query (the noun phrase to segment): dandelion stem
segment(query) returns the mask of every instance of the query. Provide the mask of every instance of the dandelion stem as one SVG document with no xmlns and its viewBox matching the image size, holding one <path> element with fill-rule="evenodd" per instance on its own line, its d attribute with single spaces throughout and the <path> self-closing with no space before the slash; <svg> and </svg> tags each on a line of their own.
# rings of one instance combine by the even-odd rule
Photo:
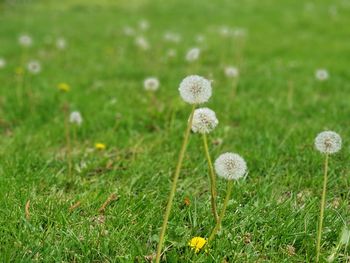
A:
<svg viewBox="0 0 350 263">
<path fill-rule="evenodd" d="M 64 106 L 64 115 L 65 113 L 64 120 L 65 126 L 66 144 L 66 150 L 68 170 L 68 176 L 71 177 L 72 171 L 72 165 L 71 148 L 71 144 L 69 119 L 69 113 L 68 106 L 66 103 Z"/>
<path fill-rule="evenodd" d="M 324 174 L 323 187 L 321 203 L 320 214 L 318 232 L 317 238 L 316 255 L 316 262 L 319 262 L 320 252 L 321 246 L 322 228 L 324 216 L 325 202 L 326 195 L 326 191 L 328 175 L 328 164 L 329 156 L 330 155 L 326 154 L 324 166 Z"/>
<path fill-rule="evenodd" d="M 161 252 L 163 244 L 168 221 L 172 205 L 176 190 L 177 184 L 184 157 L 187 146 L 191 128 L 192 124 L 193 116 L 195 108 L 195 105 L 193 105 L 189 120 L 184 137 L 183 143 L 180 152 L 172 184 L 170 193 L 169 194 L 168 200 L 165 213 L 161 231 L 160 233 L 158 246 L 157 248 L 156 263 L 160 263 Z"/>
<path fill-rule="evenodd" d="M 221 212 L 219 218 L 219 219 L 216 224 L 208 239 L 208 243 L 212 241 L 219 230 L 221 226 L 222 221 L 225 214 L 228 202 L 230 199 L 231 194 L 233 186 L 233 180 L 229 180 L 227 184 L 227 188 L 226 195 Z"/>
<path fill-rule="evenodd" d="M 214 169 L 211 158 L 209 152 L 207 137 L 205 133 L 203 133 L 203 137 L 202 135 L 204 147 L 207 160 L 209 169 L 210 188 L 211 192 L 211 200 L 212 212 L 216 223 L 217 221 L 218 223 L 218 216 L 216 204 L 216 199 L 217 195 L 216 190 L 216 179 Z"/>
</svg>

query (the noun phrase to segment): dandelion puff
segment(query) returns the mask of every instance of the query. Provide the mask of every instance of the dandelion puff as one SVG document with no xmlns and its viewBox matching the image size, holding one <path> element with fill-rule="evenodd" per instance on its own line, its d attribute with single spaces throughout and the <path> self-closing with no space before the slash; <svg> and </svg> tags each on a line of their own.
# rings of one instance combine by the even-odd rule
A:
<svg viewBox="0 0 350 263">
<path fill-rule="evenodd" d="M 315 78 L 319 81 L 325 81 L 329 79 L 329 74 L 327 70 L 325 69 L 317 69 L 315 72 Z"/>
<path fill-rule="evenodd" d="M 245 175 L 247 171 L 247 166 L 245 160 L 239 155 L 235 153 L 224 153 L 217 158 L 214 164 L 217 175 L 228 180 L 237 180 Z"/>
<path fill-rule="evenodd" d="M 185 59 L 189 62 L 193 62 L 199 59 L 200 54 L 201 50 L 198 48 L 191 48 L 187 53 Z"/>
<path fill-rule="evenodd" d="M 0 69 L 4 68 L 6 65 L 6 60 L 4 58 L 0 58 Z"/>
<path fill-rule="evenodd" d="M 80 126 L 82 124 L 83 120 L 80 112 L 76 111 L 72 111 L 74 112 L 71 112 L 69 119 L 70 123 L 76 124 L 76 125 Z"/>
<path fill-rule="evenodd" d="M 159 89 L 159 86 L 160 84 L 158 79 L 154 77 L 149 77 L 144 80 L 144 89 L 148 91 L 155 91 Z"/>
<path fill-rule="evenodd" d="M 231 66 L 227 66 L 224 71 L 226 76 L 226 77 L 231 78 L 235 78 L 239 76 L 239 72 L 238 68 Z"/>
<path fill-rule="evenodd" d="M 229 37 L 231 34 L 231 29 L 227 26 L 223 26 L 219 28 L 219 34 L 223 37 Z"/>
<path fill-rule="evenodd" d="M 139 23 L 139 28 L 143 31 L 145 31 L 149 29 L 150 25 L 148 21 L 146 20 L 141 20 Z"/>
<path fill-rule="evenodd" d="M 64 50 L 66 48 L 67 44 L 66 40 L 62 37 L 61 37 L 57 39 L 56 42 L 56 47 L 61 50 Z"/>
<path fill-rule="evenodd" d="M 214 111 L 208 108 L 199 108 L 194 111 L 194 114 L 192 124 L 192 130 L 193 132 L 202 134 L 206 133 L 210 133 L 218 124 L 218 120 Z"/>
<path fill-rule="evenodd" d="M 322 229 L 323 227 L 324 214 L 326 201 L 326 195 L 328 175 L 328 171 L 329 155 L 333 154 L 341 150 L 342 142 L 340 135 L 332 131 L 325 131 L 320 133 L 319 133 L 315 139 L 315 148 L 322 153 L 325 154 L 324 168 L 323 185 L 322 196 L 320 206 L 320 211 L 318 229 L 317 233 L 316 252 L 316 262 L 319 262 L 321 251 Z"/>
<path fill-rule="evenodd" d="M 141 36 L 140 36 L 136 38 L 135 41 L 136 47 L 137 45 L 140 49 L 144 50 L 148 50 L 150 49 L 150 45 L 146 38 L 145 38 Z"/>
<path fill-rule="evenodd" d="M 131 36 L 135 35 L 135 31 L 132 27 L 128 26 L 125 26 L 123 29 L 123 33 L 127 36 Z"/>
<path fill-rule="evenodd" d="M 179 34 L 172 32 L 166 32 L 163 37 L 165 41 L 175 43 L 179 43 L 181 40 L 181 36 Z"/>
<path fill-rule="evenodd" d="M 30 73 L 35 74 L 37 74 L 41 72 L 41 65 L 39 61 L 35 60 L 30 60 L 32 61 L 29 61 L 27 65 L 27 69 Z"/>
<path fill-rule="evenodd" d="M 180 95 L 184 101 L 190 104 L 200 104 L 208 101 L 211 96 L 212 92 L 211 82 L 203 77 L 196 75 L 191 75 L 182 80 L 180 84 L 179 89 Z"/>
<path fill-rule="evenodd" d="M 326 131 L 319 133 L 315 139 L 315 146 L 318 151 L 325 154 L 333 154 L 337 152 L 341 149 L 342 143 L 342 141 L 340 135 L 335 132 L 331 131 Z"/>
<path fill-rule="evenodd" d="M 28 47 L 32 45 L 32 39 L 29 35 L 25 34 L 22 35 L 18 37 L 20 38 L 18 40 L 20 45 L 26 47 Z"/>
<path fill-rule="evenodd" d="M 205 37 L 202 35 L 197 35 L 195 39 L 197 43 L 203 43 L 205 41 Z"/>
</svg>

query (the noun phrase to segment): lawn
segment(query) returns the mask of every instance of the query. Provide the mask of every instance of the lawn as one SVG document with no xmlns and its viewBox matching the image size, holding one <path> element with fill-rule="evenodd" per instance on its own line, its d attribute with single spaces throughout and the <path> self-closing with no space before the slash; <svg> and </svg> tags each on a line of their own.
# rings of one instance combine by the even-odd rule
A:
<svg viewBox="0 0 350 263">
<path fill-rule="evenodd" d="M 350 3 L 345 0 L 326 1 L 266 0 L 180 0 L 56 1 L 0 0 L 0 58 L 7 60 L 0 73 L 0 262 L 142 262 L 152 259 L 156 250 L 165 207 L 191 106 L 182 101 L 178 91 L 179 84 L 186 75 L 197 74 L 212 80 L 213 96 L 205 106 L 214 110 L 219 120 L 219 126 L 208 136 L 210 154 L 214 160 L 223 152 L 231 151 L 241 154 L 247 162 L 248 175 L 235 183 L 220 233 L 206 250 L 195 253 L 187 244 L 193 236 L 208 237 L 214 225 L 211 209 L 207 164 L 200 135 L 191 133 L 165 238 L 163 260 L 169 262 L 314 262 L 323 175 L 324 156 L 315 150 L 314 139 L 319 132 L 332 129 L 343 137 L 343 149 L 330 158 L 321 257 L 323 261 L 333 254 L 336 262 L 347 262 L 350 252 L 349 247 L 339 241 L 343 229 L 349 228 L 350 168 L 349 164 L 350 110 L 350 48 L 349 43 Z M 67 149 L 65 121 L 68 111 L 80 111 L 84 120 L 80 127 L 70 127 L 71 145 Z M 144 90 L 142 81 L 152 75 L 160 80 L 159 90 L 152 94 Z M 225 76 L 224 70 L 229 64 L 240 68 L 235 91 L 233 80 Z M 197 46 L 202 51 L 197 62 L 190 63 L 185 60 L 187 50 Z M 41 62 L 41 72 L 34 75 L 27 71 L 26 64 L 32 58 Z M 225 197 L 226 181 L 218 178 L 218 199 L 219 207 Z M 21 33 L 32 36 L 33 44 L 25 49 L 17 42 Z M 315 78 L 315 71 L 320 68 L 328 69 L 329 79 L 321 82 Z M 140 35 L 148 41 L 149 47 L 146 51 L 134 43 Z M 180 42 L 164 39 L 171 31 L 180 35 Z M 57 49 L 57 38 L 65 38 L 67 45 L 65 49 Z M 70 92 L 62 92 L 56 87 L 60 83 L 68 83 Z M 66 152 L 70 152 L 73 167 L 69 173 Z M 115 198 L 100 211 L 101 206 L 113 193 Z M 96 149 L 95 143 L 103 143 L 107 148 L 100 150 Z M 129 27 L 137 31 L 130 36 Z M 233 32 L 226 37 L 226 28 Z"/>
</svg>

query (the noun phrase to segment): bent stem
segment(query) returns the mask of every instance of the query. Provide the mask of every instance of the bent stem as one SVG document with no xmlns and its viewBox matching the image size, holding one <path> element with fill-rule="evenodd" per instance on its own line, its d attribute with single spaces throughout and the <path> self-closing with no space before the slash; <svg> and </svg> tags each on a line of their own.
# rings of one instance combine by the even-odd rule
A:
<svg viewBox="0 0 350 263">
<path fill-rule="evenodd" d="M 325 202 L 326 195 L 326 191 L 328 175 L 328 164 L 329 156 L 327 153 L 326 156 L 324 166 L 324 174 L 323 187 L 321 203 L 320 214 L 318 232 L 317 238 L 316 255 L 316 262 L 319 262 L 321 245 L 322 232 L 322 228 L 324 216 Z"/>
<path fill-rule="evenodd" d="M 230 198 L 233 186 L 233 180 L 229 180 L 227 184 L 227 188 L 226 195 L 222 209 L 220 214 L 219 219 L 214 228 L 208 239 L 208 244 L 212 241 L 217 233 L 220 229 L 223 218 L 225 214 L 228 202 Z"/>
<path fill-rule="evenodd" d="M 211 200 L 212 212 L 216 223 L 217 222 L 218 222 L 219 217 L 218 216 L 216 204 L 216 199 L 217 195 L 216 190 L 216 179 L 214 170 L 211 158 L 209 152 L 207 137 L 205 133 L 204 132 L 202 137 L 203 139 L 204 148 L 208 164 L 209 168 L 210 189 L 211 193 Z"/>
<path fill-rule="evenodd" d="M 193 116 L 195 108 L 195 105 L 193 105 L 189 120 L 187 126 L 182 146 L 180 152 L 172 184 L 170 193 L 169 194 L 168 200 L 165 213 L 161 231 L 160 234 L 158 246 L 157 248 L 156 263 L 160 263 L 161 252 L 163 244 L 168 221 L 172 205 L 176 190 L 177 183 L 182 165 L 184 157 L 188 142 L 189 137 L 192 124 Z"/>
</svg>

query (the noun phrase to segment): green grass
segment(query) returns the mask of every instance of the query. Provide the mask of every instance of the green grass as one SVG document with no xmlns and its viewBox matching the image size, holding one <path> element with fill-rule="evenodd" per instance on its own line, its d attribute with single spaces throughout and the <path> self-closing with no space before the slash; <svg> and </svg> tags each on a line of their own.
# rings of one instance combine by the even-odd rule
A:
<svg viewBox="0 0 350 263">
<path fill-rule="evenodd" d="M 7 60 L 7 67 L 0 70 L 0 262 L 143 262 L 145 256 L 155 252 L 167 197 L 190 107 L 180 100 L 177 88 L 181 80 L 190 72 L 213 78 L 213 96 L 207 106 L 216 111 L 220 124 L 209 137 L 212 158 L 225 151 L 237 152 L 246 159 L 249 169 L 247 178 L 235 184 L 221 234 L 216 239 L 208 253 L 194 254 L 186 244 L 192 236 L 208 237 L 214 224 L 210 208 L 208 174 L 201 136 L 191 135 L 166 236 L 166 258 L 168 262 L 221 262 L 225 259 L 230 262 L 313 262 L 314 258 L 322 179 L 323 157 L 313 149 L 313 140 L 317 133 L 326 129 L 334 130 L 343 137 L 344 147 L 340 153 L 331 158 L 327 202 L 324 225 L 322 257 L 326 259 L 337 244 L 343 226 L 349 224 L 349 150 L 350 98 L 348 25 L 350 21 L 350 6 L 347 1 L 303 1 L 287 0 L 211 1 L 207 0 L 103 1 L 27 1 L 0 1 L 0 56 Z M 71 110 L 79 110 L 84 118 L 73 153 L 75 167 L 73 177 L 68 179 L 65 155 L 65 143 L 62 104 L 69 101 Z M 26 53 L 26 57 L 40 59 L 43 69 L 41 73 L 28 79 L 23 87 L 18 87 L 14 71 L 21 63 L 21 49 L 16 39 L 23 31 L 33 36 L 34 44 Z M 152 27 L 145 34 L 153 48 L 148 52 L 139 51 L 134 44 L 134 38 L 124 36 L 122 28 L 127 25 L 136 27 L 141 19 L 147 19 Z M 222 73 L 224 65 L 237 63 L 237 54 L 242 54 L 243 59 L 237 97 L 231 98 L 231 84 Z M 217 32 L 221 25 L 246 28 L 248 33 L 244 50 L 238 49 L 237 42 L 220 37 Z M 143 79 L 153 75 L 158 76 L 162 84 L 157 96 L 160 112 L 151 104 L 142 87 Z M 185 51 L 194 46 L 201 46 L 202 54 L 196 70 L 184 60 Z M 169 30 L 182 34 L 182 42 L 176 45 L 163 42 L 163 33 Z M 318 68 L 328 68 L 331 78 L 323 84 L 314 80 L 314 71 Z M 116 193 L 119 199 L 108 206 L 104 217 L 99 216 L 98 209 L 111 193 Z M 64 35 L 68 42 L 68 49 L 59 52 L 50 41 Z M 73 89 L 63 96 L 55 88 L 59 82 L 68 82 Z M 222 204 L 225 194 L 225 182 L 218 180 L 218 199 Z M 169 61 L 162 59 L 169 48 L 175 48 L 179 56 Z M 342 247 L 336 261 L 345 263 L 350 250 Z M 27 200 L 31 201 L 31 220 L 26 220 L 24 210 Z M 93 150 L 95 141 L 107 144 L 106 152 Z M 68 208 L 79 200 L 82 205 L 71 213 Z M 207 40 L 200 45 L 194 40 L 199 33 Z M 29 105 L 28 90 L 33 92 L 33 106 Z M 218 138 L 224 140 L 220 146 L 211 143 Z M 190 207 L 184 205 L 184 197 L 190 197 Z M 329 10 L 335 7 L 338 12 L 334 17 Z M 291 245 L 296 253 L 287 253 Z M 18 104 L 18 88 L 22 104 Z"/>
</svg>

